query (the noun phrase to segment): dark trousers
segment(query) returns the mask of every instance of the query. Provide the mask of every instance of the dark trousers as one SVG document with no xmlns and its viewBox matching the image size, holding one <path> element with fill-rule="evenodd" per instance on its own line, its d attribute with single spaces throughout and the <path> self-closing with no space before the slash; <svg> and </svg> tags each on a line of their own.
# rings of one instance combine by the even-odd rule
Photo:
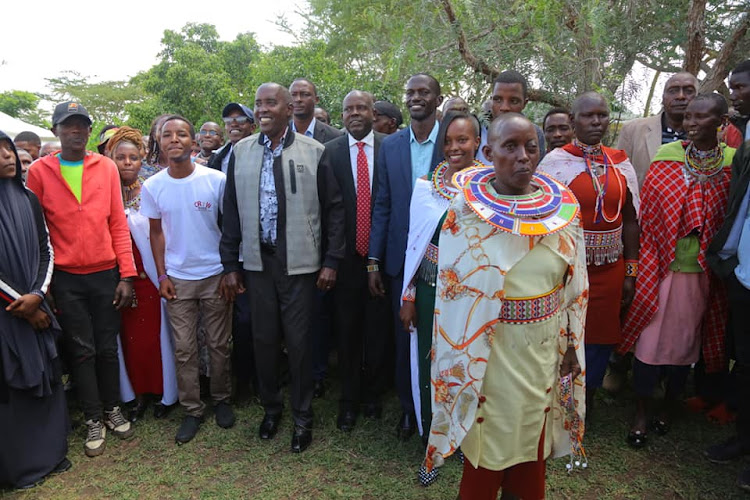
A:
<svg viewBox="0 0 750 500">
<path fill-rule="evenodd" d="M 733 274 L 728 281 L 729 315 L 729 323 L 727 331 L 727 341 L 729 356 L 735 359 L 735 363 L 733 372 L 736 378 L 735 383 L 738 411 L 736 423 L 739 439 L 746 448 L 750 450 L 750 290 L 746 289 Z"/>
<path fill-rule="evenodd" d="M 391 328 L 391 313 L 388 297 L 376 298 L 371 296 L 368 289 L 365 258 L 349 255 L 340 266 L 339 279 L 333 293 L 334 324 L 338 340 L 338 356 L 341 385 L 340 410 L 358 411 L 360 403 L 379 404 L 381 396 L 385 392 L 388 380 L 387 365 L 388 356 L 386 351 Z"/>
<path fill-rule="evenodd" d="M 410 352 L 410 333 L 404 330 L 399 317 L 400 307 L 400 300 L 403 282 L 403 272 L 395 277 L 391 277 L 391 298 L 394 323 L 395 347 L 395 380 L 396 390 L 403 413 L 414 413 L 414 408 L 412 396 L 411 385 Z"/>
<path fill-rule="evenodd" d="M 257 379 L 254 367 L 254 352 L 253 348 L 251 319 L 249 298 L 249 294 L 247 291 L 238 295 L 235 300 L 233 308 L 232 337 L 233 341 L 232 360 L 232 366 L 238 385 L 242 385 L 246 387 L 251 383 L 257 389 Z M 246 283 L 247 288 L 253 284 Z"/>
<path fill-rule="evenodd" d="M 648 398 L 652 397 L 654 390 L 662 377 L 665 377 L 667 381 L 665 399 L 677 399 L 685 387 L 686 381 L 690 371 L 690 365 L 683 366 L 673 365 L 649 365 L 634 357 L 633 366 L 633 383 L 636 394 L 640 397 Z"/>
<path fill-rule="evenodd" d="M 313 376 L 315 381 L 323 381 L 326 377 L 327 373 L 332 327 L 334 323 L 333 318 L 333 300 L 332 293 L 319 290 L 316 289 L 315 302 L 311 326 L 311 330 L 313 349 Z"/>
<path fill-rule="evenodd" d="M 279 415 L 283 410 L 283 402 L 279 382 L 279 361 L 281 341 L 285 341 L 288 353 L 290 377 L 289 386 L 293 420 L 297 426 L 312 428 L 312 412 L 311 403 L 313 395 L 312 360 L 312 347 L 310 339 L 310 328 L 315 296 L 316 273 L 288 276 L 281 257 L 264 249 L 261 253 L 263 271 L 246 273 L 250 303 L 252 330 L 259 394 L 266 413 Z"/>
<path fill-rule="evenodd" d="M 109 270 L 87 274 L 73 274 L 58 270 L 54 271 L 54 280 L 53 291 L 59 315 L 59 321 L 63 330 L 63 343 L 69 358 L 71 374 L 76 385 L 77 395 L 86 420 L 102 418 L 102 409 L 110 410 L 119 404 L 119 364 L 117 352 L 117 337 L 120 327 L 120 313 L 113 306 L 114 292 L 119 280 L 119 271 L 115 268 Z"/>
</svg>

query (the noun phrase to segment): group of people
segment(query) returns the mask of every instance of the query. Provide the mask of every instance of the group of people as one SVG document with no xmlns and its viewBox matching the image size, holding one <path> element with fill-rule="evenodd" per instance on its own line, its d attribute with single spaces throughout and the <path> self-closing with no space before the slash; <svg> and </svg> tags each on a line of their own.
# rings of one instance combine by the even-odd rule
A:
<svg viewBox="0 0 750 500">
<path fill-rule="evenodd" d="M 253 109 L 238 102 L 224 106 L 222 124 L 204 122 L 197 131 L 189 120 L 177 114 L 157 116 L 148 135 L 126 126 L 101 131 L 98 154 L 86 151 L 93 121 L 81 103 L 65 102 L 54 108 L 52 132 L 60 139 L 60 149 L 33 161 L 24 178 L 21 154 L 8 136 L 0 135 L 0 189 L 6 209 L 0 216 L 0 329 L 0 482 L 17 487 L 33 486 L 48 475 L 66 470 L 68 416 L 60 375 L 69 372 L 86 425 L 85 454 L 92 457 L 104 453 L 107 432 L 128 440 L 151 400 L 156 418 L 163 418 L 179 403 L 185 412 L 174 440 L 181 445 L 194 439 L 204 421 L 208 391 L 218 427 L 234 426 L 233 399 L 254 389 L 265 411 L 257 432 L 262 441 L 275 438 L 284 408 L 282 371 L 287 370 L 292 421 L 291 452 L 304 452 L 312 442 L 312 400 L 324 394 L 329 344 L 336 343 L 340 389 L 337 428 L 352 432 L 359 417 L 381 419 L 384 395 L 393 381 L 401 408 L 397 438 L 421 434 L 426 452 L 418 476 L 424 486 L 436 480 L 439 466 L 454 453 L 464 462 L 459 498 L 544 498 L 546 458 L 570 455 L 570 468 L 585 463 L 584 431 L 593 414 L 596 390 L 631 357 L 637 403 L 627 443 L 645 447 L 649 430 L 666 434 L 692 365 L 702 380 L 728 388 L 728 357 L 736 360 L 739 437 L 707 450 L 708 459 L 722 463 L 750 452 L 750 389 L 743 305 L 750 299 L 745 234 L 749 167 L 750 60 L 733 70 L 728 83 L 738 120 L 729 125 L 727 101 L 719 94 L 700 94 L 695 76 L 678 72 L 665 83 L 662 113 L 623 124 L 617 149 L 603 145 L 610 123 L 607 99 L 592 91 L 577 96 L 569 109 L 553 108 L 538 127 L 522 114 L 528 99 L 527 80 L 517 71 L 503 71 L 492 84 L 488 112 L 477 118 L 462 98 L 443 99 L 438 81 L 425 72 L 411 76 L 405 85 L 406 127 L 398 107 L 357 89 L 343 97 L 343 130 L 330 126 L 313 82 L 299 77 L 289 87 L 267 82 L 256 89 Z M 706 407 L 732 401 L 731 393 L 714 394 L 701 393 Z M 654 389 L 666 377 L 664 403 L 651 408 Z M 741 473 L 740 484 L 750 488 L 750 472 Z M 202 393 L 202 374 L 210 381 Z"/>
</svg>

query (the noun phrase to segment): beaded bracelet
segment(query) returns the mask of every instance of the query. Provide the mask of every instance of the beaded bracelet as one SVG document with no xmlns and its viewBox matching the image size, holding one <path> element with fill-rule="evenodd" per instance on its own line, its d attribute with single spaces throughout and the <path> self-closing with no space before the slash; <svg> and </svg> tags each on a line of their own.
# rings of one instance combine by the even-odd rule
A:
<svg viewBox="0 0 750 500">
<path fill-rule="evenodd" d="M 165 274 L 158 276 L 158 282 L 160 283 L 168 279 L 168 276 Z"/>
<path fill-rule="evenodd" d="M 625 277 L 636 277 L 638 269 L 638 260 L 625 260 Z"/>
<path fill-rule="evenodd" d="M 409 285 L 408 285 L 402 297 L 402 301 L 407 302 L 415 302 L 416 300 L 416 287 L 413 283 Z"/>
</svg>

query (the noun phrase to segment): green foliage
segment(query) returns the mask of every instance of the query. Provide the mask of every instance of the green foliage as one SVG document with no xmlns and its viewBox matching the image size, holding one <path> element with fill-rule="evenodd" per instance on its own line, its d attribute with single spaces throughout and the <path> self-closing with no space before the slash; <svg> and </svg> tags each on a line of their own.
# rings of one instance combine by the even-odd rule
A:
<svg viewBox="0 0 750 500">
<path fill-rule="evenodd" d="M 532 99 L 563 105 L 573 96 L 587 90 L 600 89 L 625 100 L 643 84 L 629 77 L 636 60 L 654 69 L 663 66 L 680 68 L 688 35 L 685 29 L 690 2 L 686 0 L 642 1 L 573 0 L 562 2 L 550 0 L 416 0 L 412 2 L 355 0 L 311 0 L 305 32 L 310 39 L 321 39 L 327 42 L 330 54 L 342 65 L 360 64 L 387 81 L 403 83 L 410 74 L 425 70 L 435 75 L 449 94 L 459 93 L 477 108 L 488 95 L 492 73 L 513 68 L 527 75 L 533 87 L 546 91 L 532 93 Z M 706 29 L 707 61 L 717 51 L 747 8 L 746 0 L 708 0 Z M 750 38 L 746 36 L 740 46 L 747 48 Z M 743 54 L 739 48 L 732 57 L 734 61 Z M 464 55 L 458 50 L 462 39 Z"/>
<path fill-rule="evenodd" d="M 197 125 L 205 121 L 220 121 L 220 113 L 226 103 L 234 101 L 246 101 L 251 77 L 250 65 L 260 56 L 260 48 L 251 33 L 240 34 L 231 42 L 221 42 L 213 25 L 188 23 L 179 33 L 167 29 L 162 39 L 162 49 L 159 55 L 161 59 L 155 66 L 133 78 L 130 82 L 143 90 L 145 98 L 125 107 L 129 116 L 128 124 L 147 131 L 153 118 L 161 113 L 180 113 Z"/>
<path fill-rule="evenodd" d="M 332 121 L 337 124 L 341 123 L 342 101 L 347 93 L 354 89 L 368 91 L 374 94 L 375 98 L 390 100 L 398 105 L 402 100 L 402 86 L 400 82 L 387 81 L 372 72 L 357 70 L 350 65 L 340 65 L 334 57 L 329 55 L 329 50 L 326 44 L 319 40 L 312 40 L 295 47 L 276 47 L 260 56 L 250 68 L 252 79 L 250 88 L 255 88 L 265 82 L 275 82 L 288 87 L 296 77 L 304 77 L 316 84 L 321 107 L 329 111 Z M 252 107 L 254 96 L 250 95 L 246 104 Z"/>
<path fill-rule="evenodd" d="M 31 92 L 16 90 L 9 91 L 0 93 L 0 111 L 11 116 L 32 124 L 46 128 L 49 128 L 49 122 L 45 120 L 37 108 L 40 100 L 40 96 Z"/>
<path fill-rule="evenodd" d="M 93 83 L 88 83 L 88 77 L 83 76 L 76 72 L 71 71 L 64 73 L 59 77 L 46 79 L 52 92 L 45 99 L 57 103 L 69 100 L 74 100 L 83 104 L 89 112 L 93 120 L 109 124 L 122 124 L 127 115 L 125 109 L 129 104 L 139 101 L 142 97 L 142 91 L 138 86 L 127 82 L 117 81 L 108 81 Z"/>
</svg>

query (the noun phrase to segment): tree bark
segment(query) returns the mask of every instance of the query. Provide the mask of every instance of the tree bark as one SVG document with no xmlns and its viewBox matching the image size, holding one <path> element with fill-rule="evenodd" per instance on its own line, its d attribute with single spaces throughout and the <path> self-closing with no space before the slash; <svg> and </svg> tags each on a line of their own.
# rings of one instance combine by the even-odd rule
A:
<svg viewBox="0 0 750 500">
<path fill-rule="evenodd" d="M 700 64 L 702 59 L 705 46 L 705 14 L 706 0 L 691 0 L 688 15 L 688 39 L 685 51 L 686 53 L 684 70 L 697 76 L 700 69 Z"/>
</svg>

